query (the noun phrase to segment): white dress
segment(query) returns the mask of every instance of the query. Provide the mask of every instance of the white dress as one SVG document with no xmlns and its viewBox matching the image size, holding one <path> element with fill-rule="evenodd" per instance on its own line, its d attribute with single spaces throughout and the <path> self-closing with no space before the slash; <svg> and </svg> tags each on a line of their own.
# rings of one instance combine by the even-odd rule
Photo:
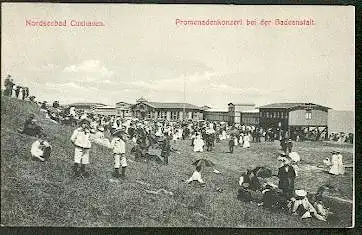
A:
<svg viewBox="0 0 362 235">
<path fill-rule="evenodd" d="M 175 133 L 171 136 L 173 136 L 172 140 L 173 138 L 173 141 L 175 141 L 179 138 L 178 137 L 177 133 Z"/>
<path fill-rule="evenodd" d="M 250 139 L 249 135 L 245 135 L 244 138 L 243 148 L 249 148 L 250 146 Z"/>
<path fill-rule="evenodd" d="M 239 138 L 239 142 L 240 146 L 243 146 L 244 140 L 244 136 L 242 133 Z"/>
<path fill-rule="evenodd" d="M 182 127 L 181 129 L 180 127 L 177 132 L 177 137 L 178 139 L 182 139 L 183 131 Z"/>
<path fill-rule="evenodd" d="M 200 136 L 198 136 L 194 141 L 194 152 L 203 152 L 204 141 L 202 140 Z"/>
<path fill-rule="evenodd" d="M 155 134 L 155 136 L 159 136 L 157 137 L 163 136 L 162 132 L 162 128 L 160 126 Z"/>
<path fill-rule="evenodd" d="M 331 163 L 332 165 L 329 171 L 329 173 L 334 175 L 338 175 L 340 174 L 339 171 L 339 156 L 337 154 L 333 154 L 331 158 Z"/>
<path fill-rule="evenodd" d="M 227 135 L 225 130 L 223 130 L 222 133 L 222 135 L 221 139 L 224 140 L 227 138 Z"/>
<path fill-rule="evenodd" d="M 201 173 L 197 171 L 194 171 L 192 176 L 185 182 L 188 183 L 189 183 L 193 181 L 198 181 L 200 183 L 204 183 L 204 182 L 201 177 Z"/>
<path fill-rule="evenodd" d="M 340 154 L 336 155 L 338 156 L 338 164 L 339 174 L 343 175 L 345 173 L 345 169 L 343 163 L 343 156 Z"/>
<path fill-rule="evenodd" d="M 300 161 L 300 157 L 298 153 L 296 152 L 291 152 L 290 151 L 289 156 L 294 162 L 299 162 Z"/>
<path fill-rule="evenodd" d="M 238 140 L 235 136 L 234 141 L 234 146 L 237 146 L 238 144 Z"/>
</svg>

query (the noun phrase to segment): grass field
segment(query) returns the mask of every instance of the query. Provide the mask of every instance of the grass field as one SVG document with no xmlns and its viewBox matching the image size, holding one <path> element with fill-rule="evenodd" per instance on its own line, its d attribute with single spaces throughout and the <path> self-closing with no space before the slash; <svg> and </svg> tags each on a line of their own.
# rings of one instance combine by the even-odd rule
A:
<svg viewBox="0 0 362 235">
<path fill-rule="evenodd" d="M 5 226 L 140 226 L 235 227 L 349 227 L 352 222 L 352 204 L 333 204 L 336 215 L 327 222 L 323 222 L 311 219 L 303 220 L 298 217 L 283 213 L 268 211 L 254 203 L 244 203 L 236 199 L 240 174 L 251 166 L 265 165 L 277 172 L 278 163 L 276 159 L 280 143 L 252 143 L 251 149 L 236 148 L 234 154 L 227 153 L 227 141 L 217 143 L 213 152 L 194 154 L 189 141 L 180 141 L 173 145 L 182 154 L 172 153 L 168 167 L 152 162 L 130 162 L 127 171 L 127 179 L 117 181 L 112 179 L 111 174 L 113 170 L 113 158 L 110 150 L 94 144 L 91 150 L 90 178 L 72 178 L 73 153 L 74 149 L 69 139 L 73 129 L 55 124 L 41 116 L 36 105 L 26 102 L 2 97 L 1 110 L 1 224 Z M 328 183 L 339 189 L 338 198 L 353 199 L 353 174 L 351 169 L 347 169 L 345 176 L 334 176 L 318 171 L 309 169 L 309 165 L 321 165 L 323 159 L 330 155 L 331 150 L 341 150 L 345 164 L 352 164 L 353 154 L 353 146 L 322 142 L 294 143 L 295 149 L 301 156 L 302 160 L 300 164 L 301 170 L 296 181 L 296 187 L 314 192 L 320 185 Z M 37 113 L 37 118 L 48 134 L 53 150 L 51 160 L 45 163 L 32 161 L 30 157 L 30 147 L 35 138 L 19 134 L 15 130 L 21 126 L 30 112 Z M 207 186 L 201 187 L 196 184 L 187 185 L 182 182 L 190 177 L 194 169 L 191 164 L 195 158 L 202 155 L 216 163 L 215 168 L 223 174 L 213 174 L 213 168 L 207 168 L 203 175 Z M 157 195 L 149 194 L 144 190 L 157 190 L 162 188 L 171 191 L 173 195 L 161 194 Z M 136 181 L 141 181 L 148 184 L 141 184 Z M 220 193 L 216 188 L 223 188 Z M 133 160 L 133 155 L 128 158 Z"/>
</svg>

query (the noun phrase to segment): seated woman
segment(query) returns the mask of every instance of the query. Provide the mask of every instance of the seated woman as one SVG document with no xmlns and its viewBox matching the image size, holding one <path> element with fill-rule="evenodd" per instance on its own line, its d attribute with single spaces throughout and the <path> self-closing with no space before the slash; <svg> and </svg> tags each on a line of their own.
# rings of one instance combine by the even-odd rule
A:
<svg viewBox="0 0 362 235">
<path fill-rule="evenodd" d="M 254 171 L 255 170 L 247 170 L 247 172 L 242 174 L 242 175 L 239 180 L 239 184 L 240 186 L 244 183 L 248 183 L 249 186 L 248 187 L 249 189 L 254 191 L 263 189 L 262 188 L 262 185 L 259 179 L 256 175 Z"/>
<path fill-rule="evenodd" d="M 38 140 L 35 141 L 32 145 L 31 150 L 31 154 L 34 159 L 38 159 L 43 162 L 49 159 L 50 158 L 51 150 L 51 145 L 46 141 L 47 137 L 45 133 L 41 133 Z"/>
<path fill-rule="evenodd" d="M 245 202 L 249 202 L 252 201 L 252 197 L 249 186 L 250 186 L 249 183 L 245 182 L 244 181 L 241 185 L 241 189 L 240 187 L 238 191 L 237 199 Z"/>
<path fill-rule="evenodd" d="M 27 135 L 34 136 L 38 137 L 41 133 L 42 132 L 42 128 L 37 124 L 37 120 L 35 119 L 35 115 L 33 114 L 32 113 L 26 121 L 25 121 L 23 129 L 18 129 L 19 133 L 22 133 Z"/>
<path fill-rule="evenodd" d="M 263 197 L 263 204 L 262 202 L 263 207 L 273 210 L 287 209 L 288 207 L 288 203 L 287 198 L 285 198 L 281 191 L 281 190 L 270 185 L 266 185 L 265 189 L 262 191 Z"/>
</svg>

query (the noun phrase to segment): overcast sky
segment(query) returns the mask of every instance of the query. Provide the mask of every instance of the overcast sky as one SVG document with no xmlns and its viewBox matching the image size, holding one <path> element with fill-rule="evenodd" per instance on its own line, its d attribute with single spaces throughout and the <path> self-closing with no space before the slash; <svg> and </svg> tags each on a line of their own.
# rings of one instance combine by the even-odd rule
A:
<svg viewBox="0 0 362 235">
<path fill-rule="evenodd" d="M 101 102 L 111 106 L 120 101 L 135 103 L 136 99 L 142 96 L 151 101 L 170 102 L 184 102 L 184 80 L 186 84 L 186 101 L 196 105 L 208 105 L 214 108 L 227 108 L 227 103 L 232 102 L 240 103 L 251 102 L 260 105 L 276 102 L 310 102 L 328 106 L 338 110 L 354 110 L 355 53 L 354 30 L 354 7 L 312 6 L 239 6 L 165 5 L 61 4 L 2 4 L 2 83 L 7 74 L 11 74 L 16 83 L 28 86 L 31 92 L 40 101 L 44 100 L 51 101 L 58 100 L 62 103 L 79 102 Z M 182 26 L 174 24 L 177 18 L 202 20 L 213 19 L 237 20 L 242 19 L 315 19 L 316 25 L 310 27 L 304 26 L 275 26 L 271 27 L 255 26 Z M 105 27 L 25 27 L 25 20 L 73 20 L 104 21 Z"/>
</svg>

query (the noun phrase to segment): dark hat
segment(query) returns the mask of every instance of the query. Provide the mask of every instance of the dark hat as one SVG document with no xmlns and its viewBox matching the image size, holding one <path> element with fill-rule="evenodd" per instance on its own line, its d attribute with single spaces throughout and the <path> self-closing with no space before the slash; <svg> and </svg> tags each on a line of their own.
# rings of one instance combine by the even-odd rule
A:
<svg viewBox="0 0 362 235">
<path fill-rule="evenodd" d="M 333 154 L 337 153 L 338 152 L 334 150 L 330 152 L 332 153 Z"/>
</svg>

